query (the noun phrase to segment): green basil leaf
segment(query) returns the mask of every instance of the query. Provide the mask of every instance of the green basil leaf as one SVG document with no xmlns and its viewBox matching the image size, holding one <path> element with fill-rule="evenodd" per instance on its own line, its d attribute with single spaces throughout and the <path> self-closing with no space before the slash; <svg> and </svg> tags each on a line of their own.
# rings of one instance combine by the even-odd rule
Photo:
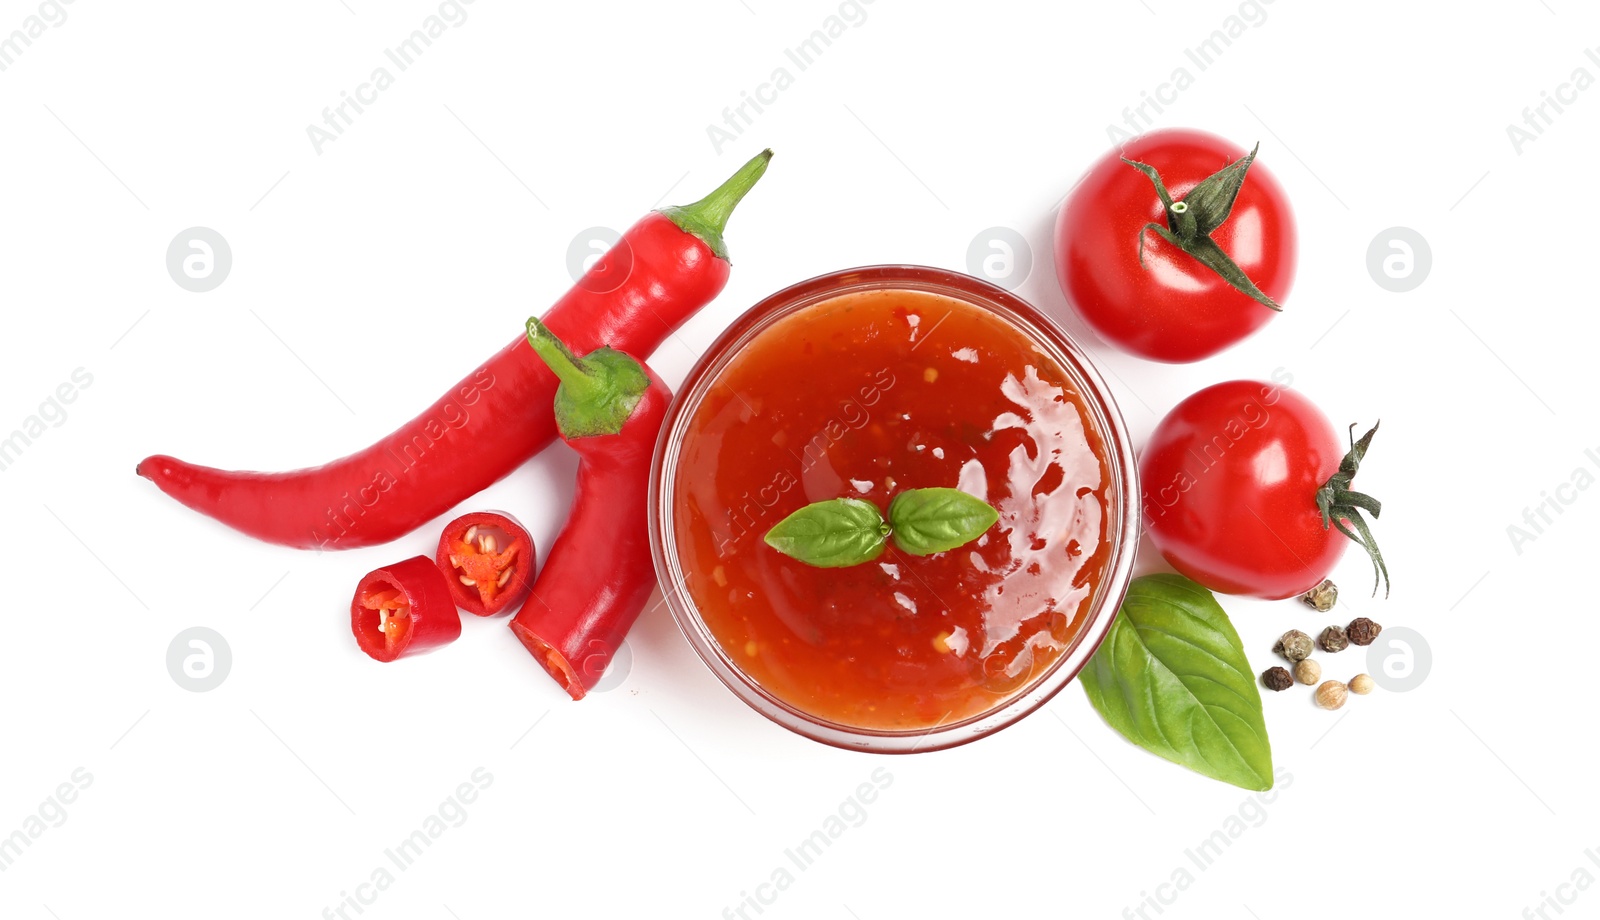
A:
<svg viewBox="0 0 1600 920">
<path fill-rule="evenodd" d="M 889 515 L 896 545 L 905 552 L 915 555 L 926 555 L 952 550 L 975 539 L 989 529 L 998 519 L 998 511 L 982 500 L 954 488 L 926 488 L 903 491 L 890 502 Z"/>
<path fill-rule="evenodd" d="M 813 503 L 795 511 L 769 530 L 764 539 L 767 544 L 783 554 L 816 567 L 846 567 L 873 560 L 882 553 L 889 529 L 877 507 L 860 499 L 842 498 Z"/>
<path fill-rule="evenodd" d="M 1258 686 L 1236 631 L 1210 591 L 1181 575 L 1159 574 L 1135 578 L 1103 644 L 1080 676 L 1090 703 L 1112 727 L 1137 746 L 1202 774 L 1246 789 L 1265 790 L 1273 786 L 1272 758 Z"/>
</svg>

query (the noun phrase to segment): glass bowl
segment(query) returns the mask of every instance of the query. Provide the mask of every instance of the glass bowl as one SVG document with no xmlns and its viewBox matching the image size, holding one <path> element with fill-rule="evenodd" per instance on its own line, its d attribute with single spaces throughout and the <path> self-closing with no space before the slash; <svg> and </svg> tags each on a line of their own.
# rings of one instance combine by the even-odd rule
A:
<svg viewBox="0 0 1600 920">
<path fill-rule="evenodd" d="M 1127 430 L 1103 378 L 1072 339 L 1051 319 L 1012 293 L 970 276 L 938 268 L 909 265 L 877 265 L 844 270 L 808 279 L 769 296 L 745 312 L 728 327 L 692 368 L 670 407 L 656 447 L 651 477 L 649 525 L 657 574 L 676 623 L 697 655 L 732 692 L 763 716 L 799 734 L 840 748 L 883 753 L 907 753 L 947 748 L 980 738 L 1011 724 L 1040 707 L 1078 674 L 1106 635 L 1131 579 L 1139 532 L 1137 466 Z M 924 291 L 954 299 L 998 316 L 1052 358 L 1076 385 L 1105 450 L 1104 462 L 1110 476 L 1106 525 L 1107 560 L 1084 623 L 1071 643 L 1053 662 L 991 708 L 962 720 L 913 730 L 879 730 L 838 723 L 801 710 L 766 690 L 727 653 L 708 627 L 688 590 L 675 534 L 675 484 L 684 440 L 703 398 L 735 357 L 767 328 L 798 311 L 845 294 L 878 290 Z"/>
</svg>

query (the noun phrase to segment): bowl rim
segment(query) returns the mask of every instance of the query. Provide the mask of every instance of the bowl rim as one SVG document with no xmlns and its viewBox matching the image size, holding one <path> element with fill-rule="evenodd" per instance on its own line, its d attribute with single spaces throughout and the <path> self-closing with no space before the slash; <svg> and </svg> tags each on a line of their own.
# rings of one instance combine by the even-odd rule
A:
<svg viewBox="0 0 1600 920">
<path fill-rule="evenodd" d="M 1036 711 L 1076 678 L 1107 634 L 1132 579 L 1138 544 L 1140 511 L 1137 463 L 1128 430 L 1108 385 L 1080 345 L 1052 318 L 1015 294 L 979 278 L 952 270 L 913 264 L 876 264 L 823 273 L 780 289 L 745 310 L 704 350 L 684 379 L 668 409 L 655 446 L 649 485 L 649 535 L 658 581 L 678 629 L 706 666 L 739 698 L 768 719 L 796 733 L 839 748 L 880 753 L 912 753 L 946 749 L 990 735 Z M 873 290 L 913 290 L 943 295 L 997 315 L 1050 354 L 1075 382 L 1104 446 L 1114 508 L 1106 518 L 1111 551 L 1086 622 L 1071 645 L 1042 674 L 1029 674 L 1030 685 L 991 709 L 958 722 L 942 723 L 911 732 L 859 728 L 822 719 L 795 707 L 764 689 L 724 653 L 688 593 L 674 537 L 673 489 L 683 432 L 712 384 L 749 342 L 780 320 L 810 306 L 848 294 Z"/>
</svg>

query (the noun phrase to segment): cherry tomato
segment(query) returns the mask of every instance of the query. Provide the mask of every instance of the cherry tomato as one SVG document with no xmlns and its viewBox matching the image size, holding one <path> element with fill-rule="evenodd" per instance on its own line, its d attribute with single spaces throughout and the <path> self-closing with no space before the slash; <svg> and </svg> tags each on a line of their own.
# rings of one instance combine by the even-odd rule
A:
<svg viewBox="0 0 1600 920">
<path fill-rule="evenodd" d="M 1211 356 L 1247 337 L 1271 318 L 1275 311 L 1242 292 L 1215 270 L 1145 225 L 1168 227 L 1171 217 L 1150 177 L 1121 158 L 1146 164 L 1156 170 L 1173 199 L 1180 201 L 1204 180 L 1248 153 L 1214 135 L 1187 129 L 1166 129 L 1145 134 L 1106 154 L 1092 166 L 1061 209 L 1054 234 L 1057 276 L 1068 303 L 1101 338 L 1127 351 L 1158 362 L 1187 363 Z M 1271 300 L 1281 303 L 1290 291 L 1297 260 L 1297 235 L 1292 211 L 1282 187 L 1260 162 L 1251 162 L 1227 218 L 1208 237 Z"/>
<path fill-rule="evenodd" d="M 1173 568 L 1214 591 L 1278 599 L 1299 595 L 1321 583 L 1339 560 L 1350 540 L 1334 526 L 1325 526 L 1317 501 L 1317 491 L 1340 471 L 1348 449 L 1323 413 L 1300 393 L 1272 383 L 1241 380 L 1215 384 L 1183 400 L 1160 421 L 1141 454 L 1139 469 L 1147 533 Z M 1342 507 L 1341 522 L 1358 513 Z"/>
</svg>

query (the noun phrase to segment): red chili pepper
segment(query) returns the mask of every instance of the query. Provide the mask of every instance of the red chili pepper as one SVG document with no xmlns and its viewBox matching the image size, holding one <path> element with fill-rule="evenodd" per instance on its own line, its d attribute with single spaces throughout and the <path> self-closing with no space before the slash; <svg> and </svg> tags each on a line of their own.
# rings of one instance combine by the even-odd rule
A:
<svg viewBox="0 0 1600 920">
<path fill-rule="evenodd" d="M 183 504 L 260 540 L 302 548 L 347 549 L 389 542 L 413 530 L 500 479 L 548 445 L 557 433 L 550 410 L 558 381 L 520 336 L 419 416 L 374 445 L 324 466 L 280 473 L 236 472 L 194 465 L 160 454 L 142 460 L 136 471 Z M 753 158 L 714 192 L 694 204 L 653 212 L 629 229 L 546 314 L 544 322 L 577 348 L 587 350 L 606 345 L 648 356 L 669 334 L 723 290 L 730 272 L 722 232 L 731 211 L 762 175 L 772 154 L 770 149 Z"/>
<path fill-rule="evenodd" d="M 554 399 L 556 422 L 563 439 L 579 454 L 580 462 L 572 510 L 532 588 L 532 598 L 511 622 L 511 630 L 574 700 L 581 699 L 602 676 L 656 585 L 648 533 L 648 489 L 654 444 L 671 398 L 670 391 L 646 365 L 619 351 L 604 347 L 578 358 L 537 319 L 528 320 L 528 342 L 562 380 Z"/>
<path fill-rule="evenodd" d="M 432 560 L 425 556 L 418 556 L 371 572 L 360 581 L 351 604 L 351 626 L 359 647 L 371 657 L 381 662 L 388 662 L 404 656 L 419 654 L 454 641 L 461 634 L 461 620 L 445 576 Z"/>
<path fill-rule="evenodd" d="M 515 609 L 527 596 L 532 583 L 536 564 L 535 546 L 527 531 L 513 517 L 497 512 L 475 512 L 456 518 L 443 530 L 437 552 L 436 565 L 444 573 L 456 605 L 478 616 L 489 616 Z"/>
</svg>

